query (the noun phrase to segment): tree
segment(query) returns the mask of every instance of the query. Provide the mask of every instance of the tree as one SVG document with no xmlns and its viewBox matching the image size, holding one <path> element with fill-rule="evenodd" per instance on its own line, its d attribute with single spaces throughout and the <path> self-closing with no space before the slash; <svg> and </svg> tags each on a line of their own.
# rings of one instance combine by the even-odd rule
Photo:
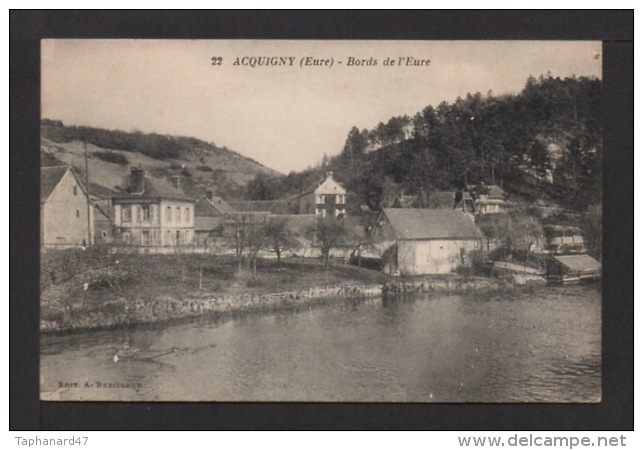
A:
<svg viewBox="0 0 643 450">
<path fill-rule="evenodd" d="M 476 224 L 482 233 L 486 241 L 487 253 L 488 255 L 490 248 L 490 243 L 493 241 L 499 242 L 503 241 L 508 234 L 510 226 L 509 221 L 509 215 L 502 213 L 500 214 L 491 214 L 481 215 L 476 218 Z"/>
<path fill-rule="evenodd" d="M 256 274 L 257 272 L 256 263 L 259 253 L 268 246 L 270 242 L 266 235 L 265 228 L 265 223 L 255 221 L 250 223 L 249 223 L 245 230 L 245 234 L 247 247 L 247 251 L 249 259 L 249 264 L 251 264 L 253 272 L 253 280 L 256 280 Z"/>
<path fill-rule="evenodd" d="M 248 214 L 236 214 L 232 216 L 232 222 L 234 230 L 233 243 L 236 257 L 238 261 L 238 269 L 240 273 L 242 269 L 242 264 L 243 254 L 248 245 L 248 234 L 252 221 L 252 217 Z"/>
<path fill-rule="evenodd" d="M 309 230 L 314 236 L 317 243 L 320 247 L 322 256 L 324 260 L 324 269 L 327 270 L 330 256 L 330 251 L 345 242 L 347 235 L 347 231 L 344 223 L 333 218 L 319 218 L 316 222 L 313 229 Z"/>
<path fill-rule="evenodd" d="M 295 239 L 292 231 L 289 225 L 289 219 L 285 217 L 269 217 L 263 228 L 264 233 L 268 241 L 268 245 L 274 250 L 277 257 L 279 269 L 282 267 L 281 260 L 281 255 L 284 249 L 296 245 Z"/>
</svg>

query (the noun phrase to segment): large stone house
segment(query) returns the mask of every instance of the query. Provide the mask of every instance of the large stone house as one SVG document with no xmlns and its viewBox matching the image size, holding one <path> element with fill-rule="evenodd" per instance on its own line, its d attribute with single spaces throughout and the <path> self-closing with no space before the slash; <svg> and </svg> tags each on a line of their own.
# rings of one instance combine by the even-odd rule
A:
<svg viewBox="0 0 643 450">
<path fill-rule="evenodd" d="M 333 177 L 333 172 L 328 172 L 325 178 L 306 189 L 305 188 L 295 200 L 297 207 L 298 214 L 311 214 L 320 217 L 337 217 L 346 213 L 346 189 L 338 182 Z"/>
<path fill-rule="evenodd" d="M 440 209 L 409 209 L 383 208 L 370 234 L 380 251 L 382 262 L 385 272 L 403 275 L 415 275 L 451 273 L 459 267 L 470 265 L 471 260 L 470 253 L 480 248 L 481 236 L 471 216 L 460 210 Z"/>
<path fill-rule="evenodd" d="M 138 246 L 179 246 L 191 244 L 194 238 L 194 200 L 184 194 L 180 189 L 180 180 L 178 176 L 173 177 L 171 184 L 164 180 L 147 178 L 143 169 L 132 167 L 130 177 L 129 187 L 120 194 L 112 198 L 112 204 L 116 242 Z"/>
<path fill-rule="evenodd" d="M 94 209 L 88 199 L 86 189 L 75 171 L 70 166 L 57 166 L 53 167 L 42 167 L 40 173 L 40 222 L 41 226 L 40 235 L 41 246 L 49 248 L 64 248 L 89 245 L 93 242 Z"/>
</svg>

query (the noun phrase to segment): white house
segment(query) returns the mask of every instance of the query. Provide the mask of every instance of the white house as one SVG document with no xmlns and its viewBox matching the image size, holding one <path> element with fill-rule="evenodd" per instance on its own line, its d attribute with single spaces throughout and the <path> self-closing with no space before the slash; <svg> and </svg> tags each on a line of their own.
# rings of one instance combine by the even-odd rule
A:
<svg viewBox="0 0 643 450">
<path fill-rule="evenodd" d="M 164 180 L 147 178 L 143 169 L 132 167 L 128 189 L 121 194 L 112 198 L 112 203 L 114 218 L 114 226 L 117 240 L 125 244 L 141 246 L 178 246 L 190 244 L 194 238 L 194 200 L 184 194 L 180 189 L 180 179 L 176 176 L 172 178 L 172 185 Z"/>
<path fill-rule="evenodd" d="M 328 172 L 325 178 L 306 189 L 296 198 L 299 214 L 313 214 L 320 217 L 336 217 L 345 214 L 346 210 L 346 189 L 338 182 L 333 177 L 333 172 Z"/>
<path fill-rule="evenodd" d="M 406 209 L 384 208 L 371 232 L 381 251 L 383 267 L 386 272 L 404 275 L 418 275 L 451 273 L 459 267 L 471 265 L 470 253 L 480 248 L 481 235 L 470 215 L 460 210 L 440 209 Z"/>
<path fill-rule="evenodd" d="M 94 212 L 88 201 L 87 193 L 85 188 L 75 171 L 70 166 L 56 166 L 54 167 L 42 167 L 40 173 L 40 220 L 41 228 L 40 233 L 41 245 L 50 248 L 65 248 L 77 246 L 84 246 L 92 243 L 93 237 Z"/>
</svg>

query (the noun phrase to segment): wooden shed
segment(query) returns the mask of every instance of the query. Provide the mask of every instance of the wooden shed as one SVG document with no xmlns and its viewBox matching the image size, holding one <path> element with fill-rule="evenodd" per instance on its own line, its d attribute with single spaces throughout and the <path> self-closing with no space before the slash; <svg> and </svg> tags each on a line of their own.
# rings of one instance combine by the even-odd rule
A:
<svg viewBox="0 0 643 450">
<path fill-rule="evenodd" d="M 600 278 L 601 274 L 601 263 L 588 255 L 583 254 L 581 255 L 564 255 L 552 257 L 547 266 L 547 278 L 550 283 L 557 284 L 577 283 L 581 281 L 593 281 Z"/>
</svg>

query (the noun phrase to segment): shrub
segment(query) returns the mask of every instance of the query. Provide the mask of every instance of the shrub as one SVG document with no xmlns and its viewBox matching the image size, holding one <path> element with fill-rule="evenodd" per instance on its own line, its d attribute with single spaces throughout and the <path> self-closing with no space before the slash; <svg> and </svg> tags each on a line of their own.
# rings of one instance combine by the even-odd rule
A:
<svg viewBox="0 0 643 450">
<path fill-rule="evenodd" d="M 121 165 L 127 165 L 129 162 L 127 158 L 123 155 L 118 153 L 107 151 L 101 151 L 95 152 L 92 155 L 104 161 Z"/>
</svg>

